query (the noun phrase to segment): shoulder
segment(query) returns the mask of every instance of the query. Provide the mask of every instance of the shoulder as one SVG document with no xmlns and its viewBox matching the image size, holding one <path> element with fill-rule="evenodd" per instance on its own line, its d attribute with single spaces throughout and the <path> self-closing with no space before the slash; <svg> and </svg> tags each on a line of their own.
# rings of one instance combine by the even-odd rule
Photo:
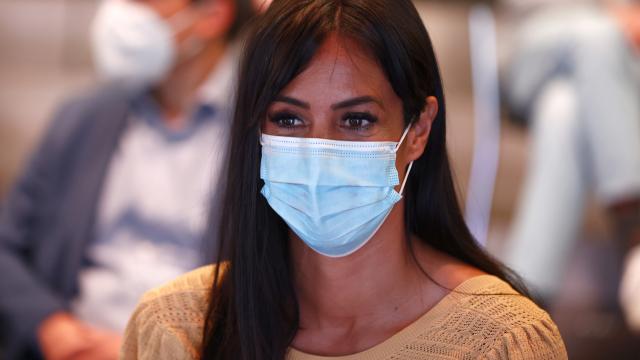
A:
<svg viewBox="0 0 640 360">
<path fill-rule="evenodd" d="M 557 327 L 548 314 L 525 296 L 519 294 L 508 284 L 495 276 L 482 275 L 468 279 L 454 289 L 444 302 L 449 304 L 448 311 L 439 318 L 440 334 L 448 340 L 463 346 L 476 358 L 487 359 L 567 359 L 565 347 Z"/>
<path fill-rule="evenodd" d="M 148 291 L 141 299 L 126 328 L 121 353 L 121 359 L 171 359 L 175 358 L 194 359 L 198 358 L 202 334 L 208 302 L 208 296 L 213 282 L 216 266 L 209 265 L 190 272 L 160 287 Z M 219 270 L 224 271 L 224 264 Z"/>
<path fill-rule="evenodd" d="M 211 288 L 216 269 L 216 265 L 208 265 L 196 269 L 184 274 L 161 286 L 150 290 L 145 293 L 141 299 L 139 305 L 145 305 L 156 304 L 161 305 L 166 299 L 184 296 L 197 296 L 204 293 L 208 293 Z M 219 268 L 224 272 L 224 264 Z"/>
<path fill-rule="evenodd" d="M 124 116 L 119 116 L 128 112 L 132 100 L 141 93 L 141 90 L 136 90 L 123 85 L 114 83 L 90 88 L 63 101 L 54 111 L 42 141 L 50 148 L 63 148 L 74 143 L 76 139 L 81 138 L 91 129 L 109 122 L 117 123 L 120 117 L 124 120 Z"/>
<path fill-rule="evenodd" d="M 79 93 L 69 97 L 59 105 L 53 120 L 61 119 L 59 121 L 73 122 L 72 118 L 81 118 L 107 111 L 112 111 L 116 107 L 129 104 L 131 100 L 144 93 L 147 90 L 138 89 L 118 83 L 108 83 L 103 85 L 89 88 Z M 59 116 L 63 114 L 67 116 Z"/>
<path fill-rule="evenodd" d="M 419 249 L 416 254 L 428 273 L 445 289 L 454 289 L 439 302 L 432 310 L 427 322 L 423 323 L 424 337 L 453 358 L 468 356 L 481 359 L 567 359 L 565 347 L 557 327 L 548 314 L 529 299 L 515 291 L 509 284 L 495 276 L 489 275 L 421 242 L 417 242 Z"/>
</svg>

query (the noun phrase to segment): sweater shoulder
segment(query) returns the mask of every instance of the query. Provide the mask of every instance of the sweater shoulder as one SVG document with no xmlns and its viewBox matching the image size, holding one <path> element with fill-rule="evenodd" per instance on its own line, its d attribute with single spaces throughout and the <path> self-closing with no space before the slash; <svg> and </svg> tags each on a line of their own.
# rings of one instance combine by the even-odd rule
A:
<svg viewBox="0 0 640 360">
<path fill-rule="evenodd" d="M 140 300 L 141 305 L 153 303 L 162 303 L 163 300 L 178 296 L 189 296 L 187 295 L 197 296 L 208 293 L 212 286 L 216 265 L 209 265 L 195 269 L 176 278 L 165 284 L 147 291 Z M 224 270 L 224 266 L 221 266 L 221 270 Z"/>
<path fill-rule="evenodd" d="M 455 347 L 466 348 L 466 355 L 473 354 L 473 358 L 536 359 L 566 359 L 566 351 L 558 329 L 549 314 L 528 298 L 518 293 L 508 284 L 497 277 L 485 275 L 471 279 L 455 289 L 450 296 L 451 306 L 429 329 L 428 334 L 425 338 L 438 339 L 440 343 L 455 344 Z"/>
<path fill-rule="evenodd" d="M 176 358 L 197 359 L 201 345 L 209 296 L 217 266 L 209 265 L 189 272 L 164 285 L 149 291 L 142 297 L 127 326 L 121 351 L 121 357 L 125 359 L 158 359 L 159 354 L 174 354 L 166 358 Z M 224 273 L 225 265 L 220 265 L 220 274 Z"/>
</svg>

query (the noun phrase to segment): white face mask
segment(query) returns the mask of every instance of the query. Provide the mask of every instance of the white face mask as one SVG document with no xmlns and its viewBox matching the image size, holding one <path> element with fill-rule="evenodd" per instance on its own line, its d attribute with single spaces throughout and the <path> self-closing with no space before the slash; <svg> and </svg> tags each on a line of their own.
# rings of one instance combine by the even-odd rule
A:
<svg viewBox="0 0 640 360">
<path fill-rule="evenodd" d="M 145 85 L 151 85 L 160 81 L 167 75 L 175 63 L 177 50 L 173 34 L 178 31 L 157 13 L 147 6 L 130 0 L 105 0 L 100 7 L 92 25 L 92 38 L 94 58 L 98 73 L 103 78 L 109 80 L 124 80 Z"/>
</svg>

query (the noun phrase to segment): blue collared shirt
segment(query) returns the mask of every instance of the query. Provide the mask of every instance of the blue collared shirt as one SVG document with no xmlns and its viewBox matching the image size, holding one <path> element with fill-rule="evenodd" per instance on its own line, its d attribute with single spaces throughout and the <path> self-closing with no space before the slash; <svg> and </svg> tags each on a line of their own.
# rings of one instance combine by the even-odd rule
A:
<svg viewBox="0 0 640 360">
<path fill-rule="evenodd" d="M 218 186 L 226 153 L 232 93 L 223 89 L 231 89 L 234 64 L 228 57 L 205 84 L 197 106 L 194 106 L 183 129 L 175 130 L 166 127 L 157 103 L 148 92 L 133 100 L 129 122 L 110 163 L 98 207 L 96 237 L 89 247 L 87 257 L 89 265 L 80 272 L 80 294 L 71 305 L 74 314 L 91 325 L 122 332 L 140 296 L 146 291 L 201 265 L 208 256 L 203 253 L 203 235 L 210 215 L 211 203 Z"/>
</svg>

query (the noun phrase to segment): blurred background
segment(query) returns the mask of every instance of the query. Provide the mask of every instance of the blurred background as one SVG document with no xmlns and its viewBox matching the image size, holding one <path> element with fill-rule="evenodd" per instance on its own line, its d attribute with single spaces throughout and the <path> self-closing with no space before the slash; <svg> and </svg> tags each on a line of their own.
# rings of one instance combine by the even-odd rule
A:
<svg viewBox="0 0 640 360">
<path fill-rule="evenodd" d="M 44 129 L 55 108 L 63 100 L 87 88 L 95 81 L 89 45 L 89 27 L 99 1 L 83 0 L 59 1 L 33 1 L 1 0 L 0 5 L 0 42 L 3 48 L 0 58 L 0 76 L 3 85 L 0 89 L 0 127 L 0 141 L 3 145 L 3 150 L 0 156 L 0 195 L 5 193 Z"/>
<path fill-rule="evenodd" d="M 89 34 L 92 18 L 99 4 L 98 0 L 0 0 L 0 145 L 0 201 L 4 197 L 39 140 L 55 109 L 63 100 L 83 92 L 98 81 L 92 63 Z M 629 332 L 617 307 L 618 257 L 612 221 L 606 209 L 593 193 L 586 194 L 584 213 L 575 242 L 570 248 L 565 269 L 555 275 L 561 285 L 553 294 L 544 298 L 544 303 L 557 323 L 565 339 L 571 359 L 640 359 L 640 339 Z M 496 55 L 494 61 L 499 73 L 503 74 L 512 40 L 514 20 L 523 17 L 503 2 L 447 1 L 416 1 L 431 34 L 443 73 L 448 106 L 449 146 L 463 203 L 467 203 L 475 152 L 478 144 L 477 136 L 478 116 L 484 110 L 476 108 L 478 99 L 493 101 L 491 97 L 474 96 L 474 84 L 492 84 L 491 79 L 474 78 L 474 61 L 484 62 L 482 53 L 474 58 L 472 27 L 489 30 L 484 36 L 491 36 L 491 24 L 495 25 Z M 531 127 L 513 118 L 504 103 L 497 104 L 499 111 L 499 132 L 488 132 L 496 139 L 497 163 L 494 191 L 490 199 L 490 220 L 486 235 L 488 249 L 499 257 L 505 256 L 524 188 L 531 157 L 532 143 Z M 493 168 L 491 164 L 488 168 L 489 178 Z M 484 111 L 491 118 L 491 109 Z"/>
</svg>

